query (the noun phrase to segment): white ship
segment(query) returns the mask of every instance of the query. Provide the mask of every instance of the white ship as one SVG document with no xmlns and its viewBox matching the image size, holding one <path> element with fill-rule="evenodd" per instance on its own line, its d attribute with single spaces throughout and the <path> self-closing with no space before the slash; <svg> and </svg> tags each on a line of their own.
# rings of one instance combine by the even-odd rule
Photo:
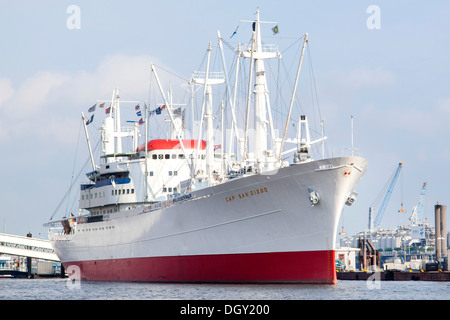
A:
<svg viewBox="0 0 450 320">
<path fill-rule="evenodd" d="M 151 112 L 167 112 L 171 121 L 171 138 L 147 140 L 147 129 L 145 133 L 145 143 L 138 145 L 138 138 L 140 126 L 136 123 L 130 131 L 121 129 L 119 92 L 114 92 L 109 116 L 105 118 L 101 128 L 102 154 L 99 165 L 95 163 L 91 153 L 93 171 L 86 174 L 90 181 L 81 185 L 79 202 L 80 214 L 49 222 L 51 243 L 65 268 L 77 268 L 81 280 L 115 281 L 235 283 L 336 283 L 335 260 L 335 241 L 339 217 L 345 205 L 351 205 L 356 198 L 355 186 L 366 171 L 366 159 L 354 156 L 312 160 L 311 145 L 325 140 L 325 136 L 311 142 L 306 115 L 298 118 L 298 131 L 296 137 L 288 139 L 286 135 L 297 83 L 292 94 L 288 118 L 281 137 L 274 135 L 264 63 L 266 59 L 281 58 L 277 48 L 262 44 L 258 9 L 253 25 L 251 44 L 238 46 L 238 58 L 248 60 L 251 77 L 249 82 L 247 118 L 243 136 L 239 136 L 232 102 L 231 107 L 233 118 L 232 131 L 241 154 L 232 159 L 222 152 L 219 158 L 215 157 L 212 109 L 212 86 L 218 83 L 226 83 L 226 78 L 209 73 L 210 45 L 206 72 L 194 74 L 191 81 L 203 85 L 204 95 L 200 128 L 206 127 L 196 139 L 185 139 L 181 115 L 169 97 L 165 96 L 155 67 L 152 68 L 163 98 L 163 106 Z M 132 138 L 134 148 L 127 153 L 122 150 L 122 139 L 127 136 Z M 282 154 L 294 153 L 294 160 L 291 164 L 282 160 Z M 299 76 L 307 35 L 305 35 L 296 80 Z M 254 109 L 254 128 L 249 128 L 249 111 Z M 285 142 L 296 143 L 292 151 L 284 148 Z M 148 119 L 149 111 L 145 107 L 143 119 Z M 249 137 L 248 130 L 253 129 L 254 137 Z M 58 230 L 55 225 L 64 226 Z"/>
</svg>

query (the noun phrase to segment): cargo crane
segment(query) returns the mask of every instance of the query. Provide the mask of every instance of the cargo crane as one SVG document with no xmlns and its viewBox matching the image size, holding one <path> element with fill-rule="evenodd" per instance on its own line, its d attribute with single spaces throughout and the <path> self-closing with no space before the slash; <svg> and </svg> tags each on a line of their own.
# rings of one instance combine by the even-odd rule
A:
<svg viewBox="0 0 450 320">
<path fill-rule="evenodd" d="M 401 161 L 391 177 L 388 181 L 389 182 L 390 181 L 388 188 L 381 205 L 376 216 L 375 221 L 373 221 L 373 216 L 375 212 L 375 207 L 373 204 L 369 209 L 369 221 L 368 225 L 369 231 L 375 230 L 374 229 L 374 228 L 379 226 L 387 206 L 399 175 L 402 168 L 403 162 Z M 384 188 L 382 191 L 386 190 Z"/>
<path fill-rule="evenodd" d="M 413 207 L 411 215 L 408 220 L 411 220 L 411 225 L 417 225 L 421 222 L 423 209 L 424 205 L 424 199 L 426 194 L 426 190 L 427 182 L 424 182 L 422 188 L 418 203 L 417 205 Z"/>
</svg>

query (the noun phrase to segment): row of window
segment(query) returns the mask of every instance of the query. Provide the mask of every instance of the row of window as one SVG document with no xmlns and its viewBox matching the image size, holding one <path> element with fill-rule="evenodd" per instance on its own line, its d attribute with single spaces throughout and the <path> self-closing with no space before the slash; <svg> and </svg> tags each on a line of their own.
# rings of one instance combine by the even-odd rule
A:
<svg viewBox="0 0 450 320">
<path fill-rule="evenodd" d="M 131 189 L 120 189 L 112 190 L 111 195 L 113 196 L 117 195 L 134 194 L 135 190 L 133 188 Z M 81 195 L 81 200 L 86 200 L 90 199 L 97 198 L 97 195 L 100 198 L 105 197 L 105 191 L 86 195 Z M 163 192 L 167 192 L 172 193 L 172 192 L 176 193 L 178 191 L 176 187 L 163 187 Z M 175 176 L 177 175 L 177 171 L 169 171 L 169 176 Z M 151 170 L 148 175 L 153 176 L 153 172 Z"/>
<path fill-rule="evenodd" d="M 103 191 L 104 192 L 93 193 L 85 195 L 81 195 L 81 200 L 87 200 L 95 198 L 99 197 L 98 198 L 106 197 L 105 196 L 105 192 Z"/>
<path fill-rule="evenodd" d="M 95 198 L 100 198 L 105 197 L 105 191 L 101 192 L 95 193 L 93 193 L 85 195 L 81 195 L 81 200 L 87 200 Z M 135 191 L 132 187 L 132 189 L 126 189 L 112 190 L 111 196 L 112 195 L 117 195 L 134 194 L 134 190 Z"/>
<path fill-rule="evenodd" d="M 121 195 L 128 194 L 134 194 L 134 190 L 133 188 L 131 189 L 120 189 L 112 190 L 112 195 L 119 195 L 123 194 Z"/>
<path fill-rule="evenodd" d="M 114 226 L 108 226 L 104 227 L 94 228 L 88 228 L 78 229 L 80 232 L 85 231 L 83 232 L 93 231 L 97 231 L 110 229 L 114 229 Z"/>
<path fill-rule="evenodd" d="M 153 160 L 161 159 L 159 160 L 166 159 L 177 159 L 177 154 L 153 154 L 152 157 Z M 178 154 L 178 159 L 183 159 L 185 158 L 184 154 Z M 203 159 L 203 161 L 206 157 L 204 154 L 202 155 L 198 155 L 198 159 Z M 190 154 L 190 159 L 194 158 L 194 154 Z"/>
<path fill-rule="evenodd" d="M 152 157 L 152 159 L 156 160 L 157 159 L 176 159 L 177 157 L 177 155 L 175 154 L 153 154 Z M 184 159 L 184 154 L 178 154 L 178 158 L 180 159 Z"/>
<path fill-rule="evenodd" d="M 168 171 L 169 176 L 177 176 L 177 171 Z M 148 174 L 150 176 L 154 176 L 154 172 L 153 171 L 149 171 Z"/>
<path fill-rule="evenodd" d="M 94 211 L 91 211 L 91 215 L 95 216 L 111 213 L 118 212 L 118 208 L 116 207 L 108 209 L 102 209 Z"/>
</svg>

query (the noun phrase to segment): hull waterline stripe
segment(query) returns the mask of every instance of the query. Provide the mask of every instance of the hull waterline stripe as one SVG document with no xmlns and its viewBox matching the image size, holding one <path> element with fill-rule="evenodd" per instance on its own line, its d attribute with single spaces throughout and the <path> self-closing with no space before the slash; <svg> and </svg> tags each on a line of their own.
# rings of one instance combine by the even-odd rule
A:
<svg viewBox="0 0 450 320">
<path fill-rule="evenodd" d="M 100 260 L 69 262 L 63 262 L 64 267 L 68 270 L 74 270 L 72 266 L 78 267 L 77 279 L 91 281 L 125 281 L 148 282 L 203 283 L 306 283 L 333 284 L 337 283 L 336 273 L 334 261 L 335 253 L 333 249 L 323 251 L 283 252 L 238 254 L 199 255 L 138 258 Z"/>
</svg>

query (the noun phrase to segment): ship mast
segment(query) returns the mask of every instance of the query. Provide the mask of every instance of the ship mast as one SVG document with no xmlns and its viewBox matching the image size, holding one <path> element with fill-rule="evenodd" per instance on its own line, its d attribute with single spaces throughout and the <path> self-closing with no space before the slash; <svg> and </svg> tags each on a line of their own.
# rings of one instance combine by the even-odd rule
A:
<svg viewBox="0 0 450 320">
<path fill-rule="evenodd" d="M 89 151 L 91 163 L 94 172 L 96 169 L 93 157 L 91 146 L 87 129 L 86 123 L 86 119 L 84 114 L 82 111 L 81 115 L 82 117 L 82 121 L 85 133 L 86 138 Z"/>
<path fill-rule="evenodd" d="M 256 13 L 256 21 L 244 21 L 253 23 L 253 33 L 251 50 L 241 51 L 241 56 L 251 59 L 251 63 L 254 70 L 255 77 L 254 92 L 253 90 L 255 104 L 254 105 L 254 125 L 255 133 L 254 148 L 255 166 L 259 173 L 262 169 L 267 169 L 267 165 L 272 161 L 268 158 L 273 157 L 273 153 L 269 150 L 267 141 L 268 131 L 267 125 L 268 123 L 267 115 L 271 111 L 266 107 L 268 104 L 268 97 L 267 82 L 265 72 L 264 59 L 279 58 L 282 56 L 274 46 L 264 45 L 262 43 L 260 25 L 262 23 L 277 23 L 275 22 L 266 22 L 260 21 L 259 12 L 259 7 Z M 244 148 L 247 153 L 247 145 L 248 141 L 246 141 Z M 247 154 L 243 156 L 249 161 Z M 275 142 L 275 136 L 271 139 Z M 251 89 L 250 83 L 248 88 Z M 271 119 L 271 114 L 268 118 Z M 251 77 L 249 80 L 251 84 Z"/>
<path fill-rule="evenodd" d="M 256 76 L 254 92 L 255 94 L 255 158 L 258 164 L 266 160 L 264 152 L 267 150 L 267 121 L 265 101 L 266 83 L 264 60 L 261 58 L 255 58 L 254 65 L 255 63 L 255 72 Z M 262 53 L 262 45 L 259 18 L 259 9 L 257 15 L 257 22 L 255 25 L 255 49 L 254 58 L 256 53 Z M 272 56 L 276 58 L 276 55 Z"/>
<path fill-rule="evenodd" d="M 111 100 L 97 100 L 97 102 L 110 102 L 111 104 L 109 111 L 109 116 L 104 119 L 102 127 L 100 130 L 102 137 L 102 157 L 104 157 L 106 162 L 109 162 L 108 157 L 114 157 L 122 155 L 122 137 L 132 137 L 134 149 L 137 147 L 137 140 L 138 130 L 135 124 L 133 130 L 127 130 L 122 132 L 120 112 L 120 101 L 119 90 L 117 87 L 113 92 Z M 139 101 L 121 101 L 127 103 L 139 103 Z"/>
<path fill-rule="evenodd" d="M 231 129 L 228 155 L 231 155 L 232 145 L 232 136 L 233 132 L 236 138 L 236 142 L 240 140 L 239 135 L 236 118 L 235 111 L 235 104 L 236 90 L 237 86 L 235 84 L 233 103 L 231 100 L 231 92 L 230 85 L 228 80 L 227 73 L 226 61 L 224 56 L 223 43 L 223 39 L 221 36 L 220 31 L 217 31 L 218 37 L 219 48 L 220 48 L 222 62 L 224 73 L 225 82 L 227 86 L 227 95 L 231 109 L 232 120 L 232 124 Z M 236 78 L 237 78 L 239 67 L 239 56 L 238 54 L 236 65 Z M 222 142 L 222 152 L 224 147 Z M 240 50 L 238 47 L 238 52 Z"/>
<path fill-rule="evenodd" d="M 113 103 L 113 107 L 111 111 L 112 113 L 113 111 L 115 115 L 114 120 L 115 118 L 115 123 L 116 143 L 116 153 L 122 153 L 122 149 L 121 128 L 121 124 L 120 119 L 121 121 L 120 114 L 120 98 L 118 88 L 116 91 L 116 96 Z"/>
<path fill-rule="evenodd" d="M 191 84 L 199 84 L 204 85 L 204 95 L 203 99 L 201 119 L 200 118 L 199 135 L 197 149 L 197 156 L 199 153 L 200 144 L 203 124 L 203 118 L 206 118 L 206 174 L 211 184 L 213 180 L 213 173 L 215 165 L 214 162 L 214 145 L 215 139 L 214 135 L 212 101 L 212 85 L 221 84 L 225 83 L 225 78 L 222 72 L 209 72 L 210 66 L 211 43 L 210 42 L 207 51 L 207 62 L 206 71 L 203 78 L 203 72 L 198 71 L 194 72 L 189 82 Z"/>
</svg>

